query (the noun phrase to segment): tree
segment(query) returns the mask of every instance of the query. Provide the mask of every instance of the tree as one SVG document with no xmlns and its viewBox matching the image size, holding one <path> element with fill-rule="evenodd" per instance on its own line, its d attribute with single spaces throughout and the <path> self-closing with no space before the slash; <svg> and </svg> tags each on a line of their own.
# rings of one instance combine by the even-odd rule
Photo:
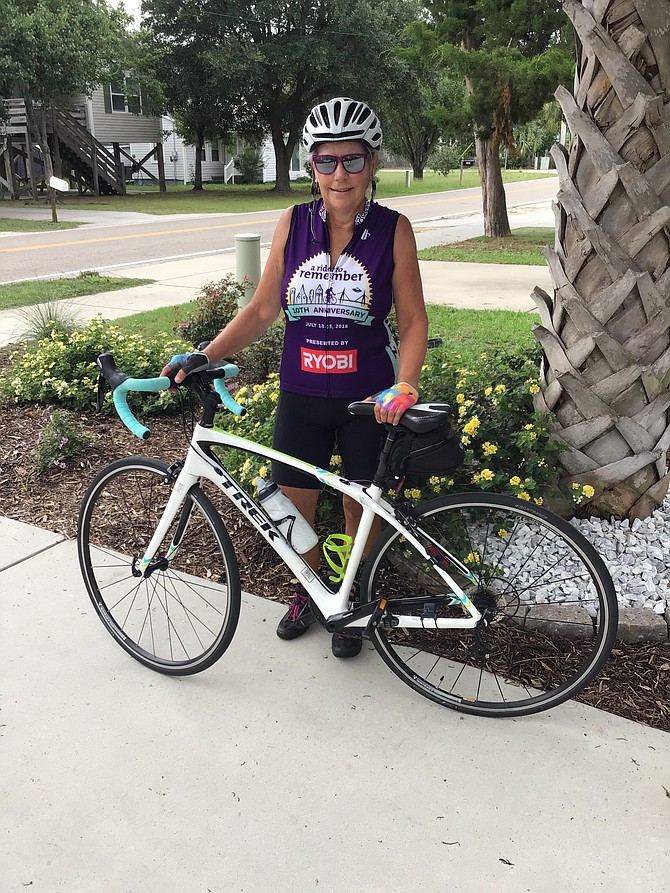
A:
<svg viewBox="0 0 670 893">
<path fill-rule="evenodd" d="M 177 0 L 149 0 L 145 4 L 146 20 L 158 39 L 172 45 L 176 40 L 184 47 L 208 44 L 214 82 L 218 84 L 216 96 L 209 89 L 207 99 L 230 107 L 238 132 L 256 132 L 259 124 L 271 135 L 276 159 L 276 190 L 282 192 L 290 190 L 290 162 L 309 109 L 319 100 L 339 94 L 347 94 L 373 101 L 379 97 L 397 63 L 391 51 L 403 27 L 415 16 L 417 7 L 413 0 L 380 0 L 374 5 L 368 0 L 261 0 L 231 5 L 223 0 L 185 0 L 179 4 L 184 14 L 179 17 L 179 33 L 165 10 Z M 362 52 L 353 51 L 361 44 L 353 42 L 365 34 Z"/>
<path fill-rule="evenodd" d="M 670 0 L 620 3 L 615 0 L 588 5 L 568 0 L 563 4 L 577 34 L 577 72 L 574 94 L 561 87 L 556 92 L 571 134 L 569 152 L 557 144 L 552 151 L 559 175 L 556 250 L 545 250 L 555 288 L 553 299 L 539 288 L 533 293 L 542 317 L 534 332 L 546 355 L 537 407 L 553 411 L 557 434 L 567 446 L 560 458 L 568 481 L 593 485 L 596 491 L 591 508 L 604 516 L 646 517 L 664 499 L 669 483 L 666 455 L 670 441 L 670 241 L 670 143 L 667 117 L 670 88 L 670 45 L 666 34 L 670 13 Z"/>
<path fill-rule="evenodd" d="M 233 104 L 229 102 L 228 89 L 217 58 L 217 47 L 208 28 L 202 24 L 209 21 L 202 15 L 201 4 L 176 0 L 149 0 L 143 4 L 143 25 L 153 44 L 153 69 L 156 77 L 162 84 L 166 107 L 174 116 L 177 130 L 184 140 L 195 147 L 194 191 L 202 190 L 202 157 L 204 144 L 207 139 L 216 139 L 231 129 L 233 122 Z"/>
<path fill-rule="evenodd" d="M 464 79 L 468 96 L 467 105 L 473 128 L 482 189 L 485 235 L 498 237 L 510 235 L 500 163 L 501 146 L 513 147 L 513 126 L 533 118 L 561 81 L 571 80 L 572 60 L 561 41 L 561 28 L 564 23 L 558 0 L 432 0 L 428 3 L 433 23 L 422 31 L 431 41 L 437 55 L 451 72 L 460 74 Z"/>
<path fill-rule="evenodd" d="M 120 62 L 125 56 L 124 44 L 127 37 L 125 29 L 128 18 L 123 12 L 110 8 L 100 0 L 5 0 L 5 8 L 12 27 L 2 35 L 3 49 L 0 53 L 0 66 L 4 57 L 12 61 L 4 67 L 3 80 L 16 86 L 25 101 L 27 124 L 32 136 L 42 149 L 47 184 L 53 172 L 53 163 L 47 137 L 48 124 L 53 106 L 79 93 L 87 93 L 104 81 L 118 75 Z"/>
<path fill-rule="evenodd" d="M 384 137 L 385 145 L 407 158 L 412 166 L 414 179 L 422 181 L 424 170 L 430 157 L 441 138 L 454 138 L 459 130 L 464 100 L 464 89 L 462 81 L 449 78 L 415 46 L 399 51 L 400 61 L 399 77 L 382 104 L 381 113 L 384 125 Z"/>
<path fill-rule="evenodd" d="M 525 166 L 532 167 L 536 157 L 549 151 L 552 146 L 559 138 L 561 125 L 561 115 L 560 106 L 553 100 L 544 104 L 539 114 L 531 120 L 514 128 L 514 150 L 513 157 L 517 162 L 522 162 Z"/>
</svg>

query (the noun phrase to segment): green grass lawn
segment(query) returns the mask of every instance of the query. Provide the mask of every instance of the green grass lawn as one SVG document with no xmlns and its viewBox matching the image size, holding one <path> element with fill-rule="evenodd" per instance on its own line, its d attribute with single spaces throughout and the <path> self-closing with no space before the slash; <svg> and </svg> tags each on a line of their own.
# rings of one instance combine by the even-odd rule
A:
<svg viewBox="0 0 670 893">
<path fill-rule="evenodd" d="M 2 310 L 91 295 L 103 292 L 123 289 L 152 283 L 156 280 L 146 279 L 116 278 L 97 274 L 81 274 L 75 278 L 63 278 L 52 280 L 34 280 L 0 286 L 0 310 Z"/>
<path fill-rule="evenodd" d="M 530 350 L 535 343 L 531 328 L 534 323 L 539 322 L 539 314 L 518 311 L 461 309 L 437 305 L 428 305 L 427 310 L 429 321 L 429 338 L 442 338 L 443 346 L 453 350 L 461 355 L 464 367 L 480 358 L 482 353 L 499 354 L 513 349 Z"/>
<path fill-rule="evenodd" d="M 442 339 L 442 346 L 454 350 L 461 355 L 464 365 L 475 362 L 483 352 L 498 353 L 513 349 L 531 349 L 535 343 L 530 326 L 540 318 L 534 313 L 509 311 L 460 309 L 436 305 L 427 305 L 429 321 L 429 337 Z M 188 303 L 173 307 L 166 307 L 117 319 L 113 323 L 123 331 L 136 333 L 148 338 L 163 334 L 173 336 L 172 328 L 192 309 L 192 304 Z M 428 361 L 431 355 L 429 350 Z"/>
<path fill-rule="evenodd" d="M 114 325 L 119 327 L 123 331 L 140 335 L 147 338 L 152 338 L 164 333 L 170 337 L 175 337 L 173 330 L 174 325 L 183 320 L 185 316 L 195 308 L 195 302 L 189 302 L 176 306 L 164 307 L 119 318 L 114 321 Z"/>
<path fill-rule="evenodd" d="M 253 185 L 236 185 L 208 184 L 202 192 L 194 193 L 190 185 L 169 186 L 167 193 L 161 193 L 153 186 L 131 187 L 126 196 L 83 196 L 69 195 L 63 198 L 62 207 L 70 210 L 89 209 L 139 212 L 152 214 L 199 213 L 243 213 L 257 211 L 282 209 L 290 205 L 310 200 L 310 183 L 306 181 L 292 185 L 290 194 L 274 193 L 273 184 Z M 381 169 L 376 197 L 381 200 L 396 196 L 424 194 L 479 186 L 479 172 L 475 169 L 464 170 L 461 184 L 459 171 L 453 171 L 445 177 L 433 171 L 426 171 L 422 181 L 412 179 L 409 189 L 405 187 L 405 172 Z M 503 172 L 503 180 L 507 183 L 554 176 L 545 172 L 532 172 L 509 170 Z"/>
<path fill-rule="evenodd" d="M 81 224 L 77 222 L 63 222 L 53 223 L 47 220 L 31 220 L 7 218 L 0 218 L 0 232 L 33 232 L 71 229 L 79 227 Z"/>
<path fill-rule="evenodd" d="M 546 265 L 542 250 L 546 244 L 554 245 L 554 229 L 541 227 L 524 227 L 515 229 L 510 238 L 493 238 L 482 236 L 446 245 L 427 248 L 417 252 L 420 260 L 450 261 L 534 265 Z"/>
</svg>

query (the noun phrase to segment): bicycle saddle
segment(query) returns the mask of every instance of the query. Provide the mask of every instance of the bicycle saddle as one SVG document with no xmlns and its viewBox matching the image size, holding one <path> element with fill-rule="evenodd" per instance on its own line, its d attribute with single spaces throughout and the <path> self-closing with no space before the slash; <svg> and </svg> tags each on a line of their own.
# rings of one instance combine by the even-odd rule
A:
<svg viewBox="0 0 670 893">
<path fill-rule="evenodd" d="M 427 433 L 438 428 L 447 420 L 450 409 L 449 404 L 439 403 L 416 404 L 405 411 L 399 420 L 399 426 L 406 428 L 414 433 L 421 434 Z M 355 401 L 348 406 L 348 410 L 351 414 L 359 416 L 373 415 L 375 405 L 373 401 Z"/>
</svg>

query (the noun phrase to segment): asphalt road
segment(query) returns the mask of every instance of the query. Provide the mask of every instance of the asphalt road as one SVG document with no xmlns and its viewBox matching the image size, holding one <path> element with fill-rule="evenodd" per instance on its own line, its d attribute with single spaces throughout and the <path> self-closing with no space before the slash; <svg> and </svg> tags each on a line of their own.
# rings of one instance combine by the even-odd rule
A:
<svg viewBox="0 0 670 893">
<path fill-rule="evenodd" d="M 63 230 L 47 233 L 0 233 L 0 283 L 78 273 L 82 270 L 112 270 L 143 263 L 207 255 L 233 249 L 235 234 L 243 232 L 259 233 L 263 244 L 269 243 L 281 211 L 271 211 L 242 214 L 219 214 L 159 216 L 97 212 L 82 215 L 81 211 L 60 210 L 59 219 L 64 221 L 86 217 L 90 222 L 74 230 Z M 439 226 L 441 220 L 481 212 L 481 189 L 473 188 L 462 190 L 394 198 L 384 203 L 404 213 L 415 224 Z M 509 209 L 551 199 L 556 195 L 558 184 L 556 178 L 522 181 L 506 186 L 507 203 Z M 0 210 L 1 217 L 45 216 L 41 209 L 22 208 L 14 203 L 4 202 Z"/>
</svg>

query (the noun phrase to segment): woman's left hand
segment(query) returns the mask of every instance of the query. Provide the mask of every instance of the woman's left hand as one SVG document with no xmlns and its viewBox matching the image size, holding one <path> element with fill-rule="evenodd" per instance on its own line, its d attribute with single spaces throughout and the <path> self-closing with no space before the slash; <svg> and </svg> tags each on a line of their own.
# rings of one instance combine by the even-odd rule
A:
<svg viewBox="0 0 670 893">
<path fill-rule="evenodd" d="M 393 425 L 397 425 L 403 413 L 418 401 L 418 391 L 407 382 L 402 381 L 383 391 L 374 397 L 367 398 L 375 401 L 375 417 L 378 423 L 389 423 Z"/>
</svg>

